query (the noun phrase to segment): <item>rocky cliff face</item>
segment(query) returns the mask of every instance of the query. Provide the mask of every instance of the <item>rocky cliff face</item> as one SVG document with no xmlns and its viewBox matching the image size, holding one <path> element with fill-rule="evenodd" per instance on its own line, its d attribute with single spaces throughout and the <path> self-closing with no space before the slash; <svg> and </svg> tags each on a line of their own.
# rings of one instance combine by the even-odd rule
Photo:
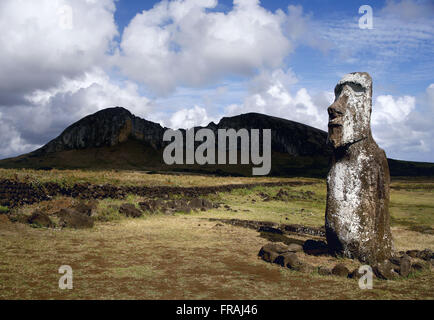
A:
<svg viewBox="0 0 434 320">
<path fill-rule="evenodd" d="M 224 117 L 215 127 L 218 129 L 228 129 L 232 128 L 237 130 L 244 128 L 248 130 L 255 129 L 272 129 L 272 150 L 276 152 L 285 153 L 292 156 L 316 156 L 318 155 L 327 156 L 331 155 L 331 149 L 326 145 L 327 133 L 323 131 L 303 124 L 280 118 L 265 115 L 257 113 L 250 113 L 232 117 Z M 212 126 L 211 123 L 208 127 Z"/>
<path fill-rule="evenodd" d="M 189 171 L 220 174 L 243 175 L 251 175 L 251 168 L 247 166 L 177 166 L 167 166 L 163 164 L 162 154 L 164 149 L 163 136 L 166 129 L 160 125 L 137 117 L 124 108 L 117 107 L 103 110 L 88 116 L 73 124 L 66 129 L 57 137 L 41 148 L 31 153 L 8 159 L 0 160 L 0 168 L 27 168 L 100 169 L 122 169 L 160 171 Z M 272 170 L 271 175 L 325 177 L 327 172 L 332 151 L 326 144 L 327 133 L 300 123 L 256 113 L 250 113 L 237 116 L 224 118 L 217 124 L 211 123 L 206 127 L 215 131 L 219 129 L 272 129 Z M 402 161 L 389 160 L 391 175 L 402 176 L 434 176 L 434 164 L 426 163 L 414 163 Z"/>
<path fill-rule="evenodd" d="M 135 116 L 125 109 L 120 107 L 116 107 L 103 110 L 88 116 L 80 120 L 64 130 L 62 134 L 34 153 L 38 154 L 44 154 L 77 149 L 95 148 L 107 146 L 110 147 L 126 141 L 130 139 L 134 139 L 146 143 L 156 149 L 162 148 L 164 128 L 157 124 L 140 118 Z"/>
<path fill-rule="evenodd" d="M 116 107 L 103 110 L 88 116 L 73 124 L 69 127 L 59 136 L 40 149 L 33 153 L 38 154 L 46 154 L 69 150 L 105 147 L 111 147 L 131 139 L 143 142 L 157 150 L 164 146 L 163 135 L 166 129 L 160 125 L 135 116 L 125 109 L 120 107 Z M 294 156 L 330 155 L 331 151 L 326 145 L 327 133 L 322 131 L 302 124 L 287 120 L 256 113 L 250 113 L 232 117 L 225 117 L 217 124 L 211 123 L 206 127 L 216 131 L 220 129 L 272 129 L 272 150 Z"/>
</svg>

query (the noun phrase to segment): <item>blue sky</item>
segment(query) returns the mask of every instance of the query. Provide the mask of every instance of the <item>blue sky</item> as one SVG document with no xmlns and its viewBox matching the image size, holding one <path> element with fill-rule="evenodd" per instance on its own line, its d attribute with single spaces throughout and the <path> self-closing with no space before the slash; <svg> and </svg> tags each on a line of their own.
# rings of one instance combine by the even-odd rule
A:
<svg viewBox="0 0 434 320">
<path fill-rule="evenodd" d="M 206 124 L 226 116 L 253 111 L 286 118 L 326 130 L 327 118 L 326 108 L 332 102 L 334 85 L 346 72 L 368 71 L 374 79 L 372 126 L 374 137 L 390 158 L 434 162 L 434 130 L 432 124 L 434 113 L 434 5 L 431 1 L 415 0 L 365 1 L 335 1 L 313 0 L 305 1 L 205 0 L 142 1 L 126 0 L 57 0 L 23 1 L 3 0 L 0 12 L 1 39 L 0 66 L 4 70 L 0 85 L 0 158 L 31 151 L 55 137 L 68 125 L 86 115 L 107 107 L 119 105 L 142 117 L 169 127 L 187 127 Z M 370 4 L 373 11 L 373 29 L 359 29 L 359 7 Z"/>
</svg>

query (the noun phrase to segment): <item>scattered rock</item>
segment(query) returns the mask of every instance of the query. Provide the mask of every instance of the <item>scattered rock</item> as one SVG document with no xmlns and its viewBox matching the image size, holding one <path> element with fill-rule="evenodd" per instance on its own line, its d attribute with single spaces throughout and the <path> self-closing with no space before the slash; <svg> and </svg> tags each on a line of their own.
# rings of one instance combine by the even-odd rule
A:
<svg viewBox="0 0 434 320">
<path fill-rule="evenodd" d="M 280 254 L 288 252 L 288 248 L 285 244 L 281 243 L 270 243 L 265 245 L 259 250 L 258 256 L 262 258 L 265 261 L 273 263 Z"/>
<path fill-rule="evenodd" d="M 405 254 L 404 252 L 401 256 L 401 257 L 397 256 L 392 256 L 389 260 L 393 265 L 398 266 L 400 265 L 400 262 L 403 255 Z"/>
<path fill-rule="evenodd" d="M 125 203 L 120 206 L 119 212 L 122 214 L 123 214 L 128 217 L 137 218 L 142 216 L 143 214 L 143 212 L 137 209 L 133 204 Z"/>
<path fill-rule="evenodd" d="M 328 254 L 329 250 L 327 245 L 324 241 L 316 240 L 306 240 L 303 246 L 303 250 L 306 254 L 313 255 L 317 256 L 318 255 Z"/>
<path fill-rule="evenodd" d="M 283 266 L 287 267 L 287 268 L 299 271 L 302 269 L 302 264 L 298 257 L 295 253 L 291 252 L 289 252 L 281 255 L 283 264 Z"/>
<path fill-rule="evenodd" d="M 283 232 L 279 229 L 267 226 L 260 226 L 258 230 L 258 232 L 265 232 L 277 234 L 283 234 Z"/>
<path fill-rule="evenodd" d="M 63 228 L 70 228 L 79 229 L 92 228 L 94 225 L 94 219 L 86 214 L 81 212 L 79 212 L 72 208 L 62 209 L 57 215 L 59 216 L 59 225 Z"/>
<path fill-rule="evenodd" d="M 290 243 L 289 245 L 288 243 L 288 251 L 293 252 L 299 252 L 303 251 L 303 246 L 299 244 L 294 243 Z"/>
<path fill-rule="evenodd" d="M 348 277 L 348 276 L 350 272 L 346 266 L 344 264 L 340 263 L 339 263 L 331 270 L 332 275 L 343 277 Z"/>
<path fill-rule="evenodd" d="M 409 256 L 408 255 L 404 255 L 400 260 L 399 269 L 399 274 L 404 277 L 407 277 L 409 274 L 411 270 L 411 260 Z"/>
<path fill-rule="evenodd" d="M 40 227 L 51 228 L 55 227 L 55 225 L 49 217 L 48 215 L 42 212 L 38 211 L 34 211 L 30 217 L 28 219 L 28 223 L 35 226 Z"/>
<path fill-rule="evenodd" d="M 298 269 L 298 271 L 305 273 L 310 273 L 314 272 L 315 268 L 315 267 L 307 263 L 301 263 L 301 264 Z"/>
<path fill-rule="evenodd" d="M 352 272 L 350 272 L 348 276 L 349 278 L 358 280 L 359 279 L 364 275 L 359 273 L 359 268 L 355 268 Z"/>
<path fill-rule="evenodd" d="M 434 256 L 433 251 L 429 249 L 425 249 L 425 250 L 419 252 L 419 255 L 418 253 L 417 257 L 426 261 L 431 261 L 429 260 L 434 258 Z"/>
<path fill-rule="evenodd" d="M 415 262 L 411 265 L 411 269 L 415 271 L 421 271 L 426 270 L 430 268 L 428 264 L 428 263 L 421 262 L 417 261 L 418 262 Z"/>
<path fill-rule="evenodd" d="M 318 274 L 322 275 L 323 276 L 327 276 L 332 274 L 332 273 L 331 269 L 328 268 L 324 266 L 320 266 L 318 269 Z"/>
<path fill-rule="evenodd" d="M 382 261 L 384 262 L 379 263 L 373 267 L 374 274 L 380 279 L 389 280 L 395 279 L 397 275 L 396 273 L 393 269 L 393 267 L 390 261 L 388 260 Z"/>
<path fill-rule="evenodd" d="M 405 253 L 412 258 L 417 258 L 419 254 L 419 250 L 409 250 Z"/>
<path fill-rule="evenodd" d="M 86 204 L 82 202 L 72 207 L 74 209 L 78 212 L 85 214 L 89 216 L 95 216 L 96 214 L 96 210 L 98 205 L 98 201 L 96 200 L 91 200 Z"/>
<path fill-rule="evenodd" d="M 198 198 L 193 198 L 195 199 L 190 200 L 188 204 L 189 204 L 189 206 L 193 209 L 198 209 L 202 208 L 203 204 L 202 199 Z"/>
</svg>

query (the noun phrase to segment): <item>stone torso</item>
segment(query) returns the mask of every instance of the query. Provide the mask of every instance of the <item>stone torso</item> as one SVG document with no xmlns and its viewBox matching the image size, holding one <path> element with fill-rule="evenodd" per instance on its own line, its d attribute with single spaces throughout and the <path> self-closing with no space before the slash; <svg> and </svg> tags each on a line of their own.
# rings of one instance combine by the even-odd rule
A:
<svg viewBox="0 0 434 320">
<path fill-rule="evenodd" d="M 385 154 L 370 137 L 345 148 L 335 150 L 333 162 L 327 180 L 327 187 L 328 191 L 326 215 L 326 226 L 327 238 L 329 245 L 335 252 L 351 258 L 357 258 L 362 261 L 375 262 L 389 257 L 392 245 L 389 224 L 388 206 L 389 192 L 389 171 Z"/>
</svg>

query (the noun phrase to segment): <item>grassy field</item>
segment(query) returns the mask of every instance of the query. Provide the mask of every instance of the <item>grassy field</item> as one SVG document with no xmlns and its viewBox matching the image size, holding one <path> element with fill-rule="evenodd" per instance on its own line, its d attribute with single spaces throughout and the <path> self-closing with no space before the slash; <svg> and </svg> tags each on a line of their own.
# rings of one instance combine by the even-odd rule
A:
<svg viewBox="0 0 434 320">
<path fill-rule="evenodd" d="M 434 299 L 434 274 L 429 271 L 411 274 L 409 278 L 392 281 L 375 280 L 373 290 L 360 290 L 356 280 L 300 273 L 266 263 L 256 257 L 259 250 L 267 241 L 257 231 L 210 221 L 210 218 L 231 218 L 301 224 L 311 226 L 322 226 L 324 219 L 326 189 L 324 180 L 308 179 L 316 184 L 294 187 L 259 187 L 209 195 L 209 200 L 223 205 L 219 208 L 188 214 L 177 213 L 173 216 L 158 214 L 136 219 L 125 219 L 110 208 L 125 202 L 138 203 L 142 198 L 131 195 L 125 200 L 106 199 L 99 202 L 98 211 L 100 218 L 95 227 L 89 230 L 51 229 L 32 228 L 24 224 L 10 222 L 5 215 L 0 215 L 0 299 Z M 392 182 L 391 201 L 392 230 L 396 250 L 434 248 L 434 181 L 419 179 L 400 179 Z M 84 180 L 95 183 L 143 185 L 178 185 L 193 186 L 260 182 L 254 178 L 222 178 L 199 176 L 148 175 L 144 173 L 124 172 L 112 172 L 52 171 L 48 172 L 0 170 L 0 177 L 12 177 L 17 174 L 19 179 L 34 179 L 70 183 Z M 60 207 L 76 203 L 76 199 L 58 197 L 50 201 L 14 209 L 14 213 L 29 214 L 38 207 L 51 215 Z M 61 290 L 57 287 L 60 276 L 57 269 L 62 265 L 69 265 L 73 268 L 74 286 L 73 290 Z M 305 260 L 314 265 L 331 265 L 334 259 L 327 257 L 303 256 Z M 281 189 L 288 193 L 289 201 L 273 199 Z M 357 264 L 348 259 L 339 260 L 353 269 Z M 280 181 L 288 179 L 260 178 L 261 182 Z M 305 240 L 309 237 L 294 236 L 294 240 Z"/>
</svg>

